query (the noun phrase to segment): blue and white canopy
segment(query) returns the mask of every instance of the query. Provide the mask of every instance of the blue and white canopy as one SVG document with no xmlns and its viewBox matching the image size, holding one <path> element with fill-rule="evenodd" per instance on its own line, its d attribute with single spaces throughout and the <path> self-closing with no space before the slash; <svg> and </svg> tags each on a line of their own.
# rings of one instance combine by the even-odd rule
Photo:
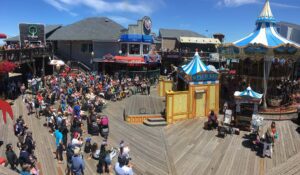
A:
<svg viewBox="0 0 300 175">
<path fill-rule="evenodd" d="M 297 47 L 300 47 L 299 45 L 283 37 L 279 34 L 278 33 L 276 29 L 276 21 L 274 17 L 273 16 L 270 6 L 269 0 L 266 0 L 266 2 L 261 13 L 256 22 L 256 27 L 255 31 L 246 37 L 235 42 L 233 44 L 238 47 L 246 47 L 251 44 L 260 44 L 268 48 L 275 48 L 279 47 L 283 45 L 289 44 L 293 45 Z"/>
<path fill-rule="evenodd" d="M 182 66 L 183 71 L 187 74 L 192 76 L 193 75 L 194 75 L 200 72 L 205 72 L 210 71 L 208 67 L 202 62 L 198 53 L 197 51 L 194 56 L 192 61 L 191 62 L 187 64 Z"/>
<path fill-rule="evenodd" d="M 247 88 L 247 89 L 241 92 L 240 91 L 236 91 L 234 94 L 235 97 L 249 97 L 253 98 L 260 99 L 262 98 L 263 94 L 260 94 L 252 90 L 250 86 Z"/>
</svg>

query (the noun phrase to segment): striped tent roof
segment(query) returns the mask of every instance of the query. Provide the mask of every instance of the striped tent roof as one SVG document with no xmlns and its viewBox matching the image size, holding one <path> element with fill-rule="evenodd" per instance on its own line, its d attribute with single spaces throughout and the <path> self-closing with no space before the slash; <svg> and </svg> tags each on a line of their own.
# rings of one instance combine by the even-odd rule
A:
<svg viewBox="0 0 300 175">
<path fill-rule="evenodd" d="M 235 46 L 240 47 L 246 47 L 250 44 L 260 44 L 268 48 L 275 48 L 279 47 L 283 45 L 289 44 L 293 45 L 297 47 L 300 47 L 297 43 L 291 41 L 283 37 L 279 34 L 278 33 L 276 29 L 276 21 L 272 13 L 269 0 L 266 0 L 266 2 L 261 13 L 256 22 L 256 28 L 253 33 L 250 34 L 244 38 L 241 39 L 233 43 Z"/>
<path fill-rule="evenodd" d="M 250 86 L 247 88 L 247 89 L 241 92 L 240 91 L 236 91 L 234 94 L 235 97 L 249 97 L 253 98 L 260 99 L 262 98 L 263 94 L 260 94 L 252 90 Z"/>
<path fill-rule="evenodd" d="M 187 74 L 190 75 L 194 75 L 200 72 L 203 72 L 210 71 L 208 67 L 202 62 L 198 53 L 199 52 L 195 52 L 195 54 L 191 62 L 187 64 L 182 66 L 182 70 Z"/>
</svg>

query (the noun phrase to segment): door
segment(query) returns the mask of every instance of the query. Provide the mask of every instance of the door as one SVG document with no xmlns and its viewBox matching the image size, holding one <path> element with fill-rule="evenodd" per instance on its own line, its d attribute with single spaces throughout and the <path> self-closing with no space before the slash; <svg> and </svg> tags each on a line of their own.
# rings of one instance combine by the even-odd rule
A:
<svg viewBox="0 0 300 175">
<path fill-rule="evenodd" d="M 206 93 L 199 93 L 195 95 L 195 112 L 196 110 L 195 115 L 197 117 L 205 117 L 206 115 Z"/>
</svg>

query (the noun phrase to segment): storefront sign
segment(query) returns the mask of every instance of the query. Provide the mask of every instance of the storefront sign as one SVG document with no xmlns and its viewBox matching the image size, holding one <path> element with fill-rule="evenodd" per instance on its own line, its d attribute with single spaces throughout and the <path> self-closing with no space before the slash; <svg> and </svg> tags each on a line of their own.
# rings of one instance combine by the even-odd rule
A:
<svg viewBox="0 0 300 175">
<path fill-rule="evenodd" d="M 25 47 L 27 43 L 28 45 L 32 44 L 37 45 L 45 44 L 45 29 L 44 25 L 40 24 L 19 24 L 20 37 L 20 41 L 21 47 Z"/>
</svg>

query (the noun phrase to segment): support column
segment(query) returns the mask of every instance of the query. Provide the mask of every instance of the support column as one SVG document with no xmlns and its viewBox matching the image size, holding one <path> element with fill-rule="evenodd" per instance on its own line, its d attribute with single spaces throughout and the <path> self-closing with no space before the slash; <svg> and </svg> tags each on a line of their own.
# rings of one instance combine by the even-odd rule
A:
<svg viewBox="0 0 300 175">
<path fill-rule="evenodd" d="M 43 54 L 42 67 L 43 70 L 42 73 L 43 78 L 45 75 L 45 56 Z"/>
</svg>

